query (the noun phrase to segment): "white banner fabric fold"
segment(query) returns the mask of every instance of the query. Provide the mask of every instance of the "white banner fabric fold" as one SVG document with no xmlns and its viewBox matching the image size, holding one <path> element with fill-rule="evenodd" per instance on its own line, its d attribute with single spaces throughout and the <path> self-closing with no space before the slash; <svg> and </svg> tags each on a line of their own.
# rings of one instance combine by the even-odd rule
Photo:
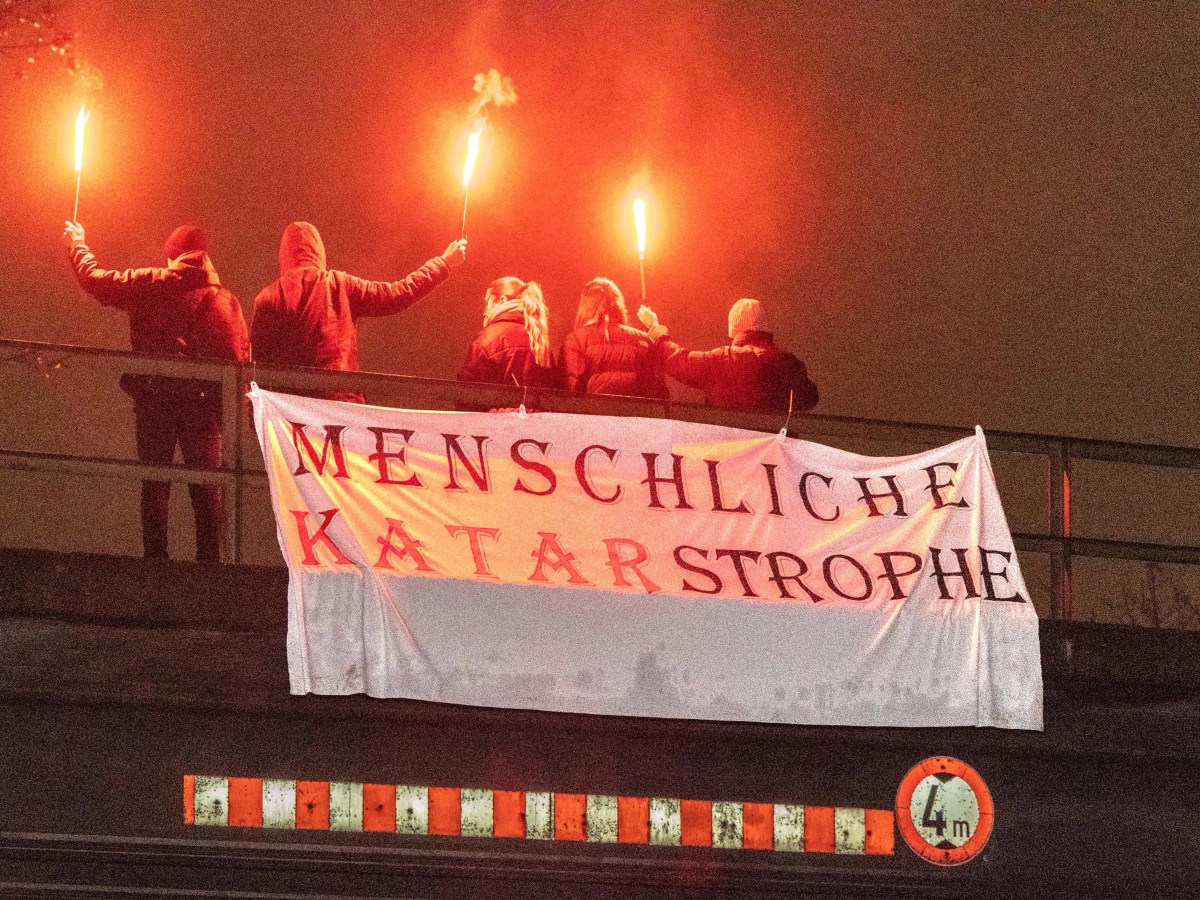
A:
<svg viewBox="0 0 1200 900">
<path fill-rule="evenodd" d="M 468 413 L 397 410 L 272 393 L 255 388 L 250 392 L 289 582 L 288 658 L 292 693 L 344 694 L 595 714 L 830 725 L 1043 727 L 1038 625 L 995 485 L 982 433 L 911 457 L 873 458 L 773 435 L 677 421 L 543 413 Z"/>
</svg>

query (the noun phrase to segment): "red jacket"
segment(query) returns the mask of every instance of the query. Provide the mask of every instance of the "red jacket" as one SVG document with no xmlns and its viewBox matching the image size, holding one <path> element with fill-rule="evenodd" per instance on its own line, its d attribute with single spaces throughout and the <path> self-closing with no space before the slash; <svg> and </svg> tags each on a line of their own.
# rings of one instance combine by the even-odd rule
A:
<svg viewBox="0 0 1200 900">
<path fill-rule="evenodd" d="M 749 409 L 766 409 L 787 412 L 790 396 L 794 392 L 793 410 L 800 412 L 811 409 L 818 401 L 818 387 L 808 378 L 805 365 L 793 354 L 776 346 L 770 333 L 761 331 L 748 331 L 737 335 L 731 344 L 708 351 L 688 351 L 667 337 L 664 327 L 650 330 L 667 374 L 690 386 L 703 389 L 709 405 Z"/>
<path fill-rule="evenodd" d="M 270 364 L 301 366 L 340 371 L 360 370 L 356 322 L 360 316 L 383 316 L 402 311 L 428 294 L 448 277 L 449 268 L 439 256 L 406 277 L 394 282 L 370 281 L 339 271 L 327 270 L 324 246 L 317 229 L 308 223 L 293 222 L 284 230 L 279 253 L 280 278 L 261 291 L 255 300 L 251 334 L 255 361 Z M 327 398 L 365 402 L 360 392 L 326 391 Z"/>
<path fill-rule="evenodd" d="M 544 367 L 537 364 L 525 327 L 523 314 L 519 309 L 501 313 L 477 335 L 470 346 L 466 360 L 458 372 L 458 380 L 463 382 L 486 383 L 535 388 L 554 388 L 558 386 L 557 371 L 552 366 Z"/>
<path fill-rule="evenodd" d="M 131 347 L 135 352 L 240 361 L 249 359 L 249 345 L 244 317 L 237 297 L 220 285 L 219 277 L 206 253 L 197 250 L 180 255 L 165 268 L 149 267 L 118 271 L 101 269 L 87 245 L 77 243 L 70 251 L 72 266 L 83 289 L 104 305 L 120 309 L 129 315 Z M 164 393 L 197 398 L 215 390 L 215 382 L 126 374 L 121 379 L 122 388 L 135 397 Z"/>
<path fill-rule="evenodd" d="M 561 359 L 566 389 L 580 393 L 637 396 L 668 399 L 669 393 L 659 360 L 646 333 L 619 323 L 594 323 L 577 328 L 568 335 L 563 345 Z"/>
</svg>

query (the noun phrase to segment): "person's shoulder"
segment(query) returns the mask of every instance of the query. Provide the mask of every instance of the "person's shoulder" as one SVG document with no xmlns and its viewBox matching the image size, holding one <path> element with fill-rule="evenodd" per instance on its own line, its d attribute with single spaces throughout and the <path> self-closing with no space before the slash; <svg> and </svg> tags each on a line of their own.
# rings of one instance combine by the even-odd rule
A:
<svg viewBox="0 0 1200 900">
<path fill-rule="evenodd" d="M 252 304 L 256 307 L 278 301 L 280 293 L 280 279 L 276 279 L 261 289 L 256 295 Z"/>
<path fill-rule="evenodd" d="M 777 345 L 771 345 L 760 349 L 760 359 L 767 365 L 777 371 L 789 373 L 793 376 L 798 376 L 806 372 L 806 368 L 803 362 L 796 354 L 785 348 Z"/>
<path fill-rule="evenodd" d="M 794 352 L 787 348 L 774 344 L 771 348 L 780 359 L 790 364 L 803 366 L 803 362 Z"/>
<path fill-rule="evenodd" d="M 518 331 L 523 334 L 524 330 L 522 324 L 502 319 L 497 319 L 485 325 L 477 335 L 477 341 L 484 343 L 497 343 L 505 341 L 512 334 Z"/>
<path fill-rule="evenodd" d="M 238 297 L 229 289 L 223 285 L 217 284 L 213 292 L 214 300 L 219 304 L 228 307 L 240 307 L 240 302 Z"/>
</svg>

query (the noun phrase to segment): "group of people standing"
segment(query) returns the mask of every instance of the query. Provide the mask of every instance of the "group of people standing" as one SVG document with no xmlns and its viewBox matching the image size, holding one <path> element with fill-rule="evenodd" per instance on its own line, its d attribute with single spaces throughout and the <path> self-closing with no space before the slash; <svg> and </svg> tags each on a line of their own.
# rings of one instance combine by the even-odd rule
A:
<svg viewBox="0 0 1200 900">
<path fill-rule="evenodd" d="M 806 367 L 795 355 L 775 345 L 760 301 L 747 298 L 737 301 L 729 311 L 729 344 L 709 351 L 688 351 L 673 340 L 653 309 L 642 305 L 636 315 L 646 331 L 631 326 L 626 302 L 618 286 L 607 278 L 596 278 L 586 284 L 581 293 L 573 330 L 567 336 L 556 361 L 548 344 L 548 313 L 539 284 L 506 276 L 492 283 L 485 296 L 484 330 L 474 339 L 458 380 L 563 389 L 579 393 L 628 395 L 664 399 L 670 396 L 665 375 L 704 391 L 708 404 L 725 407 L 767 410 L 809 410 L 817 401 L 817 386 L 808 378 Z"/>
<path fill-rule="evenodd" d="M 132 350 L 141 353 L 246 362 L 311 367 L 335 371 L 359 371 L 357 319 L 401 312 L 431 292 L 466 260 L 466 240 L 453 241 L 444 252 L 398 281 L 373 281 L 328 268 L 321 235 L 311 223 L 293 222 L 285 228 L 279 248 L 279 277 L 257 295 L 249 332 L 237 298 L 224 288 L 208 254 L 208 235 L 188 224 L 174 230 L 165 243 L 166 266 L 117 270 L 101 269 L 78 222 L 66 222 L 64 234 L 74 272 L 84 290 L 102 303 L 128 314 Z M 738 300 L 729 311 L 729 344 L 709 351 L 690 351 L 673 341 L 653 310 L 642 305 L 636 315 L 646 331 L 633 327 L 623 295 L 611 279 L 594 278 L 582 290 L 574 326 L 556 357 L 550 346 L 548 309 L 539 284 L 505 276 L 491 283 L 486 292 L 483 328 L 473 341 L 458 375 L 460 381 L 562 389 L 574 392 L 669 398 L 666 375 L 704 391 L 709 404 L 736 408 L 805 411 L 817 403 L 817 389 L 799 358 L 774 344 L 761 303 L 751 299 Z M 222 420 L 220 383 L 194 379 L 126 374 L 120 384 L 134 401 L 137 456 L 146 465 L 170 465 L 178 447 L 187 466 L 218 469 L 222 462 Z M 198 561 L 219 563 L 223 521 L 220 485 L 189 485 L 195 517 Z M 166 558 L 170 481 L 143 481 L 141 499 L 143 543 L 146 557 Z M 359 392 L 330 390 L 323 397 L 363 403 Z"/>
</svg>

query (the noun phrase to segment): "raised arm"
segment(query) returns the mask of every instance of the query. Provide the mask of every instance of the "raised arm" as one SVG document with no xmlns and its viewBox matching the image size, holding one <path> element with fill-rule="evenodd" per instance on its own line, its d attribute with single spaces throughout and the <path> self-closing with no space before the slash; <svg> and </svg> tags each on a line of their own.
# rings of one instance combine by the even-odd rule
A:
<svg viewBox="0 0 1200 900">
<path fill-rule="evenodd" d="M 654 344 L 654 351 L 665 373 L 689 386 L 704 389 L 710 384 L 713 373 L 727 354 L 725 347 L 703 352 L 689 351 L 672 340 L 652 309 L 643 305 L 637 311 L 638 320 L 647 328 L 647 333 Z"/>
<path fill-rule="evenodd" d="M 404 278 L 394 282 L 372 281 L 344 273 L 336 273 L 345 286 L 352 311 L 355 316 L 384 316 L 399 312 L 411 306 L 428 294 L 448 278 L 451 269 L 458 267 L 465 260 L 466 240 L 459 240 L 451 243 L 443 254 L 430 260 L 424 265 Z"/>
<path fill-rule="evenodd" d="M 69 251 L 71 263 L 77 279 L 84 290 L 104 305 L 127 310 L 144 290 L 153 283 L 174 277 L 168 269 L 151 267 L 120 270 L 108 270 L 100 268 L 94 255 L 85 242 L 85 231 L 79 223 L 67 221 L 65 225 L 63 239 Z"/>
</svg>

